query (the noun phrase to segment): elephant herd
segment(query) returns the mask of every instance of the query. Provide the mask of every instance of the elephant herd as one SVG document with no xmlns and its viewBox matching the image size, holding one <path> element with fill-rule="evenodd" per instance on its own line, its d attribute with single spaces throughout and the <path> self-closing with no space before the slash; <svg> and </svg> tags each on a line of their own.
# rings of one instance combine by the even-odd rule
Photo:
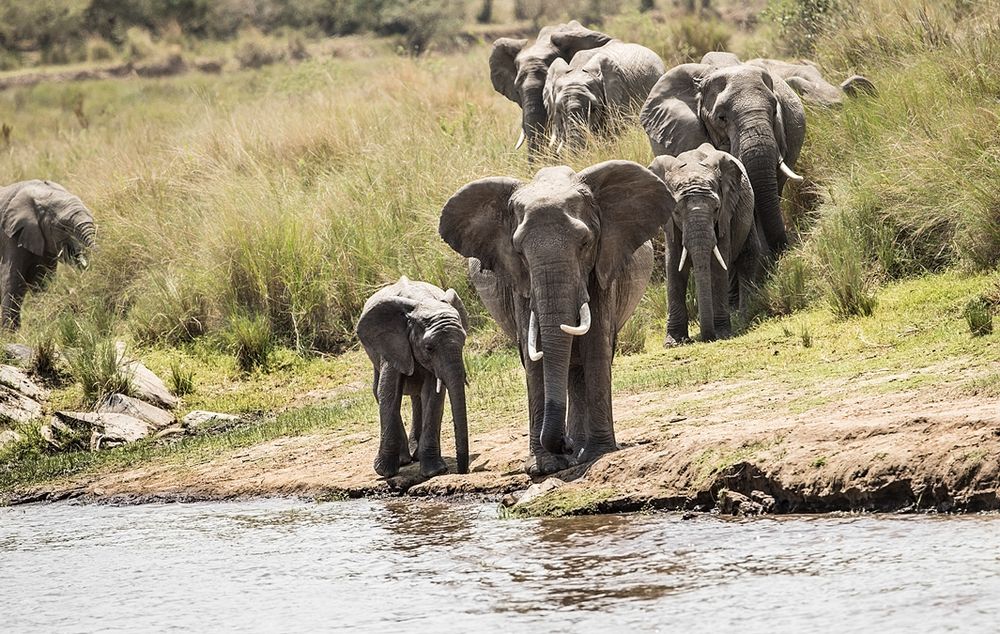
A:
<svg viewBox="0 0 1000 634">
<path fill-rule="evenodd" d="M 611 365 L 618 333 L 639 303 L 654 267 L 651 239 L 662 230 L 666 235 L 667 345 L 689 342 L 686 290 L 693 271 L 702 341 L 731 336 L 730 309 L 746 314 L 750 297 L 768 267 L 789 244 L 778 201 L 786 180 L 802 180 L 793 170 L 805 139 L 805 102 L 831 107 L 847 95 L 875 91 L 870 81 L 857 75 L 838 87 L 826 82 L 813 65 L 760 59 L 743 62 L 732 53 L 710 52 L 701 61 L 666 69 L 654 51 L 572 23 L 542 28 L 534 42 L 504 38 L 496 40 L 489 59 L 493 88 L 521 107 L 521 132 L 515 150 L 526 142 L 533 163 L 582 146 L 589 135 L 600 141 L 639 119 L 656 157 L 648 168 L 625 160 L 606 161 L 577 172 L 566 166 L 542 167 L 530 181 L 491 176 L 465 184 L 443 205 L 438 233 L 449 246 L 468 259 L 470 278 L 485 307 L 507 335 L 517 342 L 526 377 L 530 434 L 526 473 L 537 477 L 587 462 L 616 449 L 611 398 Z M 467 326 L 464 307 L 455 292 L 404 278 L 371 296 L 356 331 L 374 366 L 374 392 L 380 408 L 381 441 L 374 469 L 385 478 L 397 474 L 400 465 L 418 459 L 421 473 L 428 477 L 448 471 L 439 451 L 444 394 L 451 394 L 459 472 L 466 473 L 469 464 L 463 347 Z M 403 394 L 412 395 L 413 421 L 408 440 L 399 411 Z"/>
</svg>

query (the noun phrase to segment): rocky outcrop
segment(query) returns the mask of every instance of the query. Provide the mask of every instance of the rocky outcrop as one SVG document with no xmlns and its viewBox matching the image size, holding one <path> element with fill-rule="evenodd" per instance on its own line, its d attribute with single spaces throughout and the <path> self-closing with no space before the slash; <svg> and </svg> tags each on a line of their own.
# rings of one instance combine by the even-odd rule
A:
<svg viewBox="0 0 1000 634">
<path fill-rule="evenodd" d="M 139 361 L 128 357 L 126 353 L 126 345 L 122 342 L 116 342 L 116 349 L 118 353 L 119 361 L 124 371 L 131 377 L 136 393 L 136 397 L 153 405 L 167 409 L 174 409 L 178 404 L 178 398 L 171 393 L 161 379 Z"/>
<path fill-rule="evenodd" d="M 21 369 L 8 365 L 0 365 L 0 423 L 19 424 L 26 423 L 41 416 L 43 412 L 43 403 L 48 399 L 48 392 L 34 381 Z"/>
</svg>

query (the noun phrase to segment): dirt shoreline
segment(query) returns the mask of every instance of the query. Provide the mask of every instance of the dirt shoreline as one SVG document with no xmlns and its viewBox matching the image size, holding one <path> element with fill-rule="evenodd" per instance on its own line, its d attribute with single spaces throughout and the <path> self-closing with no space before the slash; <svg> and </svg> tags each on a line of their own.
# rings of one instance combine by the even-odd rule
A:
<svg viewBox="0 0 1000 634">
<path fill-rule="evenodd" d="M 707 384 L 698 389 L 699 396 L 718 404 L 705 414 L 684 417 L 685 405 L 676 394 L 656 392 L 618 396 L 615 401 L 620 450 L 591 463 L 556 474 L 550 491 L 514 509 L 527 516 L 639 511 L 645 509 L 718 511 L 740 515 L 850 511 L 907 511 L 974 512 L 1000 510 L 1000 401 L 949 394 L 949 390 L 915 391 L 837 399 L 799 413 L 781 411 L 782 386 L 752 382 Z M 374 423 L 371 431 L 343 435 L 335 431 L 281 438 L 185 465 L 163 459 L 117 472 L 80 475 L 9 494 L 7 504 L 71 499 L 120 504 L 294 496 L 319 500 L 403 495 L 472 497 L 514 503 L 518 494 L 533 484 L 521 470 L 527 443 L 526 430 L 511 426 L 471 436 L 472 472 L 467 475 L 450 474 L 423 481 L 412 464 L 391 480 L 380 479 L 370 467 L 378 441 Z"/>
</svg>

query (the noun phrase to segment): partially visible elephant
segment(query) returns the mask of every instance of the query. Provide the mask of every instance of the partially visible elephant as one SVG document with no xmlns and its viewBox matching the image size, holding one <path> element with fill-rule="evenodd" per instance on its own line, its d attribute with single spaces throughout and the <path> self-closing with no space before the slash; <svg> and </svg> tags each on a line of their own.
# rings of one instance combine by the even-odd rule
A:
<svg viewBox="0 0 1000 634">
<path fill-rule="evenodd" d="M 92 214 L 80 199 L 58 184 L 50 181 L 30 180 L 16 183 L 0 189 L 0 220 L 3 230 L 0 234 L 0 289 L 3 293 L 0 308 L 0 321 L 5 329 L 19 328 L 22 301 L 28 290 L 39 288 L 48 276 L 54 272 L 60 260 L 82 269 L 88 266 L 86 252 L 94 247 L 96 231 Z"/>
<path fill-rule="evenodd" d="M 873 95 L 877 92 L 873 82 L 861 75 L 852 75 L 838 86 L 833 85 L 825 79 L 815 65 L 807 61 L 797 64 L 775 59 L 755 58 L 744 63 L 767 69 L 774 75 L 783 78 L 792 89 L 796 91 L 805 103 L 828 107 L 839 105 L 845 96 L 856 96 L 862 93 Z M 742 63 L 735 54 L 724 52 L 709 52 L 702 59 L 702 63 L 717 66 L 729 66 Z"/>
<path fill-rule="evenodd" d="M 613 40 L 603 46 L 578 52 L 569 64 L 561 58 L 555 60 L 549 67 L 544 93 L 551 137 L 550 146 L 556 145 L 558 153 L 564 144 L 576 150 L 583 145 L 586 130 L 596 134 L 613 132 L 638 112 L 652 88 L 665 71 L 663 62 L 655 52 L 643 46 Z"/>
<path fill-rule="evenodd" d="M 453 289 L 443 290 L 429 283 L 410 280 L 403 275 L 396 283 L 378 290 L 367 300 L 356 328 L 358 336 L 372 363 L 374 371 L 373 391 L 379 404 L 381 440 L 374 467 L 379 476 L 388 477 L 397 475 L 400 465 L 409 464 L 413 458 L 419 459 L 421 474 L 428 478 L 448 471 L 441 456 L 440 433 L 446 392 L 450 399 L 454 426 L 458 472 L 467 474 L 469 463 L 468 432 L 465 387 L 467 381 L 463 357 L 468 321 L 466 310 L 461 299 Z M 411 396 L 412 423 L 408 443 L 400 412 L 403 394 Z"/>
<path fill-rule="evenodd" d="M 784 80 L 757 66 L 741 65 L 719 67 L 706 64 L 682 64 L 671 69 L 656 83 L 642 109 L 640 119 L 650 139 L 654 155 L 676 155 L 696 148 L 706 142 L 737 157 L 745 167 L 755 194 L 755 215 L 759 218 L 769 251 L 775 256 L 785 249 L 788 241 L 779 203 L 781 191 L 787 179 L 802 180 L 792 170 L 798 158 L 805 136 L 805 115 L 801 100 Z"/>
<path fill-rule="evenodd" d="M 668 299 L 667 346 L 676 345 L 688 340 L 688 316 L 686 293 L 690 272 L 694 270 L 701 339 L 706 342 L 731 336 L 730 305 L 735 298 L 741 314 L 747 316 L 749 295 L 760 281 L 762 272 L 760 230 L 754 216 L 754 195 L 748 176 L 738 159 L 706 143 L 679 156 L 656 156 L 649 169 L 663 180 L 676 203 L 671 220 L 665 224 L 666 244 L 665 273 Z"/>
<path fill-rule="evenodd" d="M 611 364 L 617 335 L 641 299 L 654 264 L 649 240 L 669 217 L 674 203 L 661 180 L 647 169 L 630 161 L 607 161 L 577 173 L 565 166 L 543 168 L 530 183 L 502 176 L 470 182 L 453 195 L 442 210 L 439 231 L 444 241 L 459 253 L 472 259 L 473 282 L 487 307 L 506 331 L 514 330 L 526 374 L 530 423 L 529 458 L 524 466 L 530 475 L 548 474 L 570 466 L 572 460 L 584 462 L 616 449 L 611 402 Z"/>
<path fill-rule="evenodd" d="M 490 58 L 491 81 L 495 90 L 522 108 L 522 131 L 515 148 L 520 147 L 527 139 L 529 154 L 535 156 L 542 148 L 543 140 L 547 132 L 548 114 L 542 97 L 549 66 L 557 59 L 570 60 L 580 51 L 603 46 L 612 40 L 611 36 L 584 28 L 577 20 L 556 26 L 547 26 L 541 29 L 534 43 L 529 45 L 526 39 L 499 38 L 494 42 Z"/>
</svg>

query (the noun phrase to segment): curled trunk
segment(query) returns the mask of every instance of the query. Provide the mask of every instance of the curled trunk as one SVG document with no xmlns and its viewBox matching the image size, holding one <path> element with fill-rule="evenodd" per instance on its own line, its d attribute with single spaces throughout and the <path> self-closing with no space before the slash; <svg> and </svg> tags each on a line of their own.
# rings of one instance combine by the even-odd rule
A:
<svg viewBox="0 0 1000 634">
<path fill-rule="evenodd" d="M 739 131 L 738 158 L 743 162 L 753 189 L 755 198 L 755 213 L 760 219 L 767 243 L 771 250 L 776 256 L 787 247 L 787 237 L 783 219 L 781 215 L 777 173 L 779 158 L 777 144 L 770 121 L 766 120 L 745 126 Z"/>
</svg>

